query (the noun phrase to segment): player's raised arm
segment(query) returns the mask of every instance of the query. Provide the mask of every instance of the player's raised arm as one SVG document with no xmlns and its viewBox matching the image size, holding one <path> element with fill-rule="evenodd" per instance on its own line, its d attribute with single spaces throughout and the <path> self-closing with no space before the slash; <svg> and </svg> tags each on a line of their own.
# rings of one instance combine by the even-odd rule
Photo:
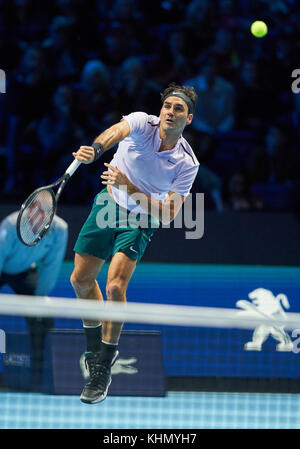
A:
<svg viewBox="0 0 300 449">
<path fill-rule="evenodd" d="M 130 128 L 128 123 L 126 120 L 122 120 L 122 121 L 118 123 L 113 125 L 100 134 L 95 140 L 91 146 L 81 146 L 77 152 L 72 153 L 75 158 L 79 161 L 83 163 L 88 164 L 95 161 L 101 157 L 105 151 L 109 150 L 117 144 L 128 136 L 130 132 Z"/>
</svg>

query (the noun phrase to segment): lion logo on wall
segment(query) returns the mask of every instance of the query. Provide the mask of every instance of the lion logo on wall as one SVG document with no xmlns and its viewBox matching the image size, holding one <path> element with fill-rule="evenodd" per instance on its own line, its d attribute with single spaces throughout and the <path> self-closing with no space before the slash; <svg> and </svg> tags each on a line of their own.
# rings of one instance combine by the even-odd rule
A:
<svg viewBox="0 0 300 449">
<path fill-rule="evenodd" d="M 263 316 L 272 319 L 286 319 L 286 315 L 284 309 L 289 309 L 290 305 L 287 296 L 281 293 L 276 296 L 269 290 L 262 288 L 257 288 L 248 294 L 249 300 L 241 300 L 237 301 L 236 306 L 242 309 L 238 314 L 251 317 L 261 317 Z M 284 326 L 276 326 L 263 324 L 257 326 L 254 331 L 252 336 L 252 340 L 245 344 L 244 349 L 248 351 L 261 351 L 262 345 L 270 336 L 275 339 L 278 343 L 276 347 L 277 351 L 287 352 L 292 351 L 293 344 L 288 334 L 284 330 Z"/>
</svg>

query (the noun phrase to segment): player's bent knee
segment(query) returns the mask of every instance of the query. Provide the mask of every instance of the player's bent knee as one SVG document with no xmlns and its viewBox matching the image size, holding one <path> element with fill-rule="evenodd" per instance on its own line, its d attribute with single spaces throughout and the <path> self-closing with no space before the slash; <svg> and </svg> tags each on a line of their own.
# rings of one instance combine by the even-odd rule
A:
<svg viewBox="0 0 300 449">
<path fill-rule="evenodd" d="M 72 285 L 75 289 L 78 288 L 89 288 L 94 285 L 95 280 L 88 275 L 86 275 L 82 273 L 80 273 L 74 270 L 72 274 L 71 273 L 70 281 Z"/>
<path fill-rule="evenodd" d="M 107 298 L 112 300 L 123 301 L 125 300 L 125 293 L 126 289 L 124 285 L 120 282 L 116 281 L 112 281 L 108 283 L 106 291 L 107 293 Z"/>
</svg>

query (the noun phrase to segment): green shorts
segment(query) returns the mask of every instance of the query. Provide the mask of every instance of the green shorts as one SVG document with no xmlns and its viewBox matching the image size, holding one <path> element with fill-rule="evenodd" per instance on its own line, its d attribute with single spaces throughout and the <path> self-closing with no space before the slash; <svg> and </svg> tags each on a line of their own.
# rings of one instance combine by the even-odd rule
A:
<svg viewBox="0 0 300 449">
<path fill-rule="evenodd" d="M 91 255 L 106 260 L 110 259 L 116 252 L 124 252 L 131 260 L 140 260 L 152 236 L 159 226 L 159 221 L 149 215 L 139 214 L 135 214 L 119 206 L 111 197 L 106 188 L 99 193 L 95 197 L 92 209 L 79 234 L 78 238 L 74 247 L 74 251 L 81 254 Z"/>
</svg>

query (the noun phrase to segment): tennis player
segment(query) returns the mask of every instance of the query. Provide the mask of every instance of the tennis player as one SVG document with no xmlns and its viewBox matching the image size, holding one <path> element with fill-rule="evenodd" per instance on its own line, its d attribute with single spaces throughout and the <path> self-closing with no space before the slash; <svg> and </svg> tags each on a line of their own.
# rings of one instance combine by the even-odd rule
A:
<svg viewBox="0 0 300 449">
<path fill-rule="evenodd" d="M 135 112 L 125 116 L 120 122 L 107 129 L 96 138 L 92 146 L 82 146 L 72 155 L 78 160 L 87 164 L 96 160 L 106 151 L 118 144 L 118 148 L 110 164 L 104 164 L 108 169 L 102 173 L 102 184 L 107 185 L 95 198 L 91 212 L 81 230 L 74 248 L 75 252 L 74 270 L 71 276 L 71 282 L 78 298 L 103 301 L 103 297 L 96 279 L 105 261 L 111 259 L 107 276 L 106 293 L 108 301 L 125 302 L 128 283 L 152 236 L 157 228 L 157 222 L 167 223 L 175 218 L 190 190 L 198 170 L 199 164 L 192 149 L 182 135 L 184 128 L 192 122 L 197 96 L 193 87 L 179 86 L 173 83 L 161 93 L 162 105 L 159 117 L 141 112 Z M 111 380 L 111 368 L 118 355 L 118 344 L 122 327 L 122 323 L 83 320 L 86 338 L 86 348 L 85 359 L 91 378 L 81 393 L 81 400 L 86 403 L 95 403 L 105 400 Z M 103 207 L 114 211 L 116 217 L 115 226 L 100 227 L 98 218 Z M 149 227 L 137 226 L 124 225 L 126 217 L 133 213 L 139 214 L 148 220 Z M 136 194 L 143 194 L 144 201 L 138 202 L 135 198 Z M 108 201 L 102 201 L 104 196 Z"/>
<path fill-rule="evenodd" d="M 47 296 L 54 287 L 65 255 L 68 236 L 68 224 L 61 218 L 55 215 L 52 223 L 45 237 L 36 245 L 32 247 L 28 247 L 21 243 L 17 235 L 16 227 L 18 212 L 15 212 L 4 218 L 0 224 L 0 288 L 6 284 L 17 294 L 24 295 Z M 25 317 L 28 330 L 31 338 L 32 358 L 32 386 L 34 391 L 39 391 L 43 367 L 43 357 L 45 340 L 48 330 L 54 326 L 54 320 L 50 318 Z"/>
</svg>

